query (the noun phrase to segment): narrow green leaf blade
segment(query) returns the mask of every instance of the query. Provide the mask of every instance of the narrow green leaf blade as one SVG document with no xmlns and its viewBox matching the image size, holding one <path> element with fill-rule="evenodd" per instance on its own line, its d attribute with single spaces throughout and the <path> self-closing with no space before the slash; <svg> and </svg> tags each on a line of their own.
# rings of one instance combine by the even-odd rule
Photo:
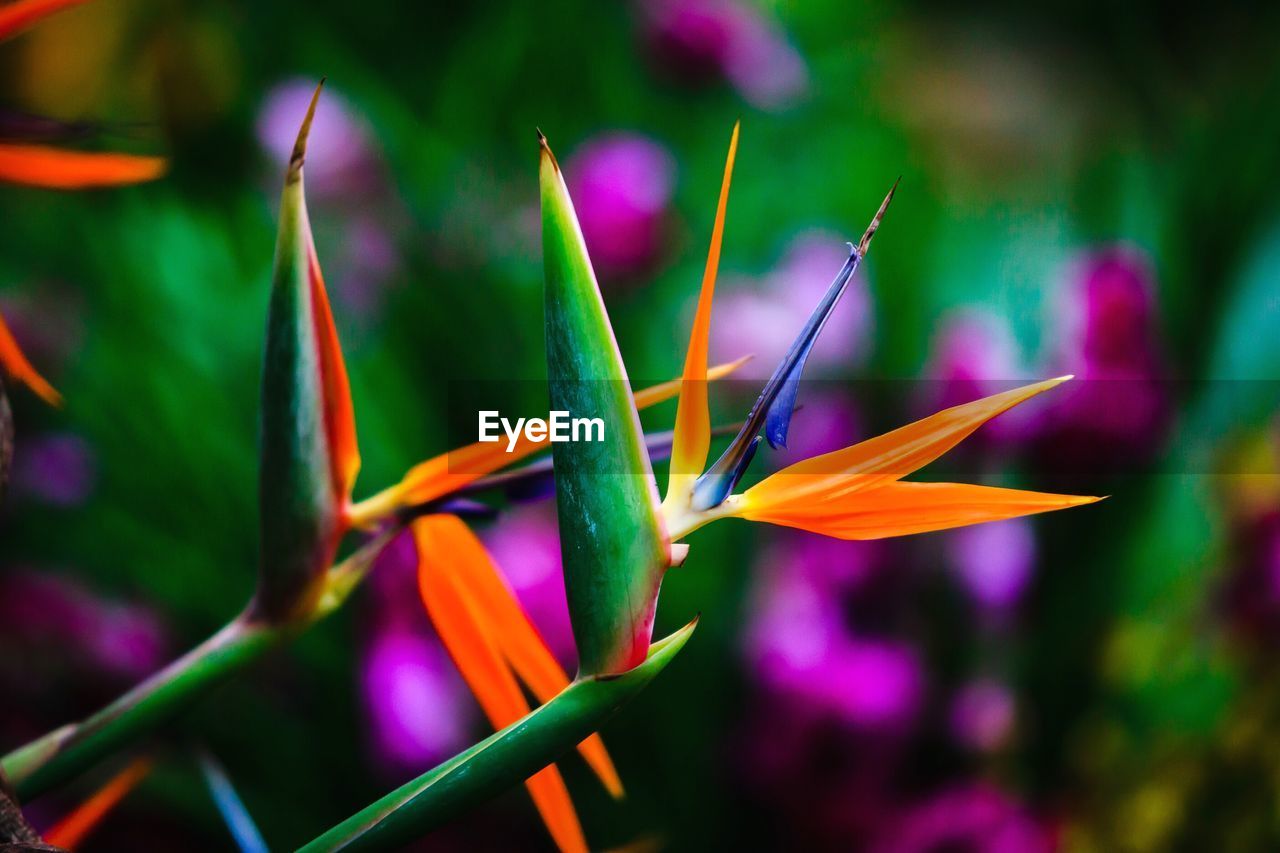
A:
<svg viewBox="0 0 1280 853">
<path fill-rule="evenodd" d="M 398 849 L 479 803 L 517 784 L 569 752 L 639 693 L 660 673 L 683 647 L 696 626 L 696 620 L 653 646 L 645 662 L 620 676 L 586 678 L 575 682 L 552 700 L 520 720 L 365 808 L 301 848 L 299 853 L 319 853 L 323 851 L 377 851 Z"/>
<path fill-rule="evenodd" d="M 600 418 L 604 424 L 603 440 L 553 443 L 561 542 L 568 602 L 583 675 L 623 672 L 644 660 L 652 632 L 653 613 L 662 576 L 669 563 L 669 547 L 661 519 L 656 485 L 630 386 L 569 194 L 555 158 L 542 138 L 540 174 L 542 204 L 547 350 L 551 410 L 568 412 L 570 417 Z"/>
</svg>

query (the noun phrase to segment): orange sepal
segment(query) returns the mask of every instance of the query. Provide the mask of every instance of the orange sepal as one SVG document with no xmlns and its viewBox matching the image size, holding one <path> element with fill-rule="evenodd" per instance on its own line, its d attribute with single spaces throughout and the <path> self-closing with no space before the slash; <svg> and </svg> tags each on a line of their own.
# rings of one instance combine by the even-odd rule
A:
<svg viewBox="0 0 1280 853">
<path fill-rule="evenodd" d="M 311 283 L 315 326 L 324 398 L 323 402 L 326 430 L 330 445 L 330 461 L 335 491 L 344 501 L 349 499 L 361 464 L 349 380 L 329 301 L 314 245 L 308 245 L 309 264 L 309 279 Z"/>
<path fill-rule="evenodd" d="M 453 522 L 462 523 L 452 516 L 428 516 L 416 520 L 412 526 L 419 555 L 419 589 L 426 610 L 442 641 L 491 724 L 498 730 L 529 714 L 530 708 L 495 638 L 487 627 L 486 613 L 476 599 L 452 573 L 453 547 L 459 542 Z M 558 847 L 563 851 L 587 851 L 587 846 L 566 786 L 555 765 L 549 765 L 525 781 L 531 796 Z M 438 558 L 442 555 L 450 555 L 449 566 Z"/>
<path fill-rule="evenodd" d="M 51 405 L 58 406 L 62 404 L 62 397 L 34 368 L 26 358 L 1 315 L 0 316 L 0 367 L 12 377 L 26 385 L 41 398 Z"/>
<path fill-rule="evenodd" d="M 38 22 L 44 18 L 64 9 L 86 2 L 88 0 L 18 0 L 0 6 L 0 41 L 14 36 Z"/>
<path fill-rule="evenodd" d="M 700 473 L 705 465 L 710 443 L 710 421 L 707 397 L 707 362 L 712 305 L 721 249 L 727 205 L 739 133 L 739 124 L 735 123 L 728 150 L 704 274 L 683 371 L 673 439 L 668 496 L 685 490 Z"/>
<path fill-rule="evenodd" d="M 877 539 L 935 531 L 1034 514 L 1097 502 L 1099 497 L 1054 494 L 967 484 L 894 482 L 869 490 L 847 493 L 838 498 L 800 505 L 781 504 L 757 506 L 745 496 L 740 516 L 749 520 L 773 523 L 849 540 Z"/>
<path fill-rule="evenodd" d="M 106 152 L 83 152 L 38 145 L 0 143 L 0 181 L 46 188 L 73 190 L 134 184 L 156 179 L 167 169 L 167 160 L 159 157 Z"/>
<path fill-rule="evenodd" d="M 154 761 L 147 755 L 135 759 L 80 805 L 63 818 L 44 834 L 46 842 L 56 847 L 72 850 L 90 834 L 93 830 L 150 772 Z"/>
<path fill-rule="evenodd" d="M 815 505 L 858 491 L 867 491 L 902 478 L 935 460 L 953 448 L 987 421 L 1018 404 L 1071 378 L 1060 377 L 1014 389 L 941 411 L 911 424 L 840 450 L 809 458 L 778 471 L 747 491 L 744 497 L 753 507 Z"/>
</svg>

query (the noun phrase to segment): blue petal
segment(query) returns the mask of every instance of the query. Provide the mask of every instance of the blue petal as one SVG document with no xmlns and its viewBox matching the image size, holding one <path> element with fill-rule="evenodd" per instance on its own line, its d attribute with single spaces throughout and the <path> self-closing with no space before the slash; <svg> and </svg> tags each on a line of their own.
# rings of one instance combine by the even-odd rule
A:
<svg viewBox="0 0 1280 853">
<path fill-rule="evenodd" d="M 200 768 L 213 799 L 232 837 L 241 853 L 269 853 L 269 849 L 256 825 L 222 767 L 209 753 L 202 753 L 199 757 Z"/>
</svg>

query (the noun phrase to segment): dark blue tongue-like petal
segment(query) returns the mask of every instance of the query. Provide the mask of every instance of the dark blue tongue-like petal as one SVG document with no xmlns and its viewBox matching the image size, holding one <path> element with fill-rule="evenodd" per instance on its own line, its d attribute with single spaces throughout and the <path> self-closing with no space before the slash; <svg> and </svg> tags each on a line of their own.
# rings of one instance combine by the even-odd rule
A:
<svg viewBox="0 0 1280 853">
<path fill-rule="evenodd" d="M 785 447 L 790 422 L 795 406 L 799 383 L 808 355 L 868 248 L 897 187 L 895 183 L 857 246 L 850 246 L 850 255 L 758 397 L 741 429 L 721 456 L 695 483 L 691 502 L 694 509 L 704 511 L 719 505 L 728 497 L 743 475 L 757 444 L 762 427 L 772 448 Z"/>
<path fill-rule="evenodd" d="M 766 438 L 773 449 L 784 448 L 799 386 L 806 361 L 824 326 L 847 287 L 852 274 L 857 267 L 860 257 L 856 249 L 851 245 L 850 256 L 818 305 L 775 372 L 775 376 L 781 376 L 781 382 L 772 401 L 768 406 L 764 426 Z"/>
</svg>

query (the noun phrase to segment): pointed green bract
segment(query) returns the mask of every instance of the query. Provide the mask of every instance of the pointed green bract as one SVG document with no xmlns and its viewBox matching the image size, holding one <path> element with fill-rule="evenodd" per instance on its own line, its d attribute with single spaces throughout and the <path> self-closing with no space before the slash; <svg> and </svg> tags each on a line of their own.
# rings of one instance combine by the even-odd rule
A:
<svg viewBox="0 0 1280 853">
<path fill-rule="evenodd" d="M 553 443 L 553 452 L 566 589 L 582 674 L 620 673 L 644 660 L 652 632 L 653 613 L 662 576 L 669 563 L 656 486 L 627 376 L 593 271 L 574 209 L 556 160 L 542 138 L 540 178 L 545 281 L 546 337 L 551 410 L 568 412 L 570 417 L 600 418 L 604 424 L 603 440 Z"/>
<path fill-rule="evenodd" d="M 646 661 L 620 676 L 586 678 L 573 683 L 555 698 L 515 723 L 391 793 L 302 847 L 298 853 L 318 853 L 322 851 L 376 851 L 397 849 L 486 800 L 517 784 L 571 751 L 644 688 L 657 676 L 683 647 L 696 626 L 696 621 L 651 646 Z"/>
<path fill-rule="evenodd" d="M 302 169 L 306 137 L 315 105 L 313 99 L 290 164 L 282 197 L 263 368 L 260 414 L 259 485 L 260 544 L 258 606 L 271 620 L 286 621 L 309 609 L 319 595 L 321 578 L 333 559 L 340 532 L 341 498 L 333 487 L 330 438 L 325 425 L 325 389 L 315 295 L 312 276 L 318 274 L 305 202 Z"/>
</svg>

